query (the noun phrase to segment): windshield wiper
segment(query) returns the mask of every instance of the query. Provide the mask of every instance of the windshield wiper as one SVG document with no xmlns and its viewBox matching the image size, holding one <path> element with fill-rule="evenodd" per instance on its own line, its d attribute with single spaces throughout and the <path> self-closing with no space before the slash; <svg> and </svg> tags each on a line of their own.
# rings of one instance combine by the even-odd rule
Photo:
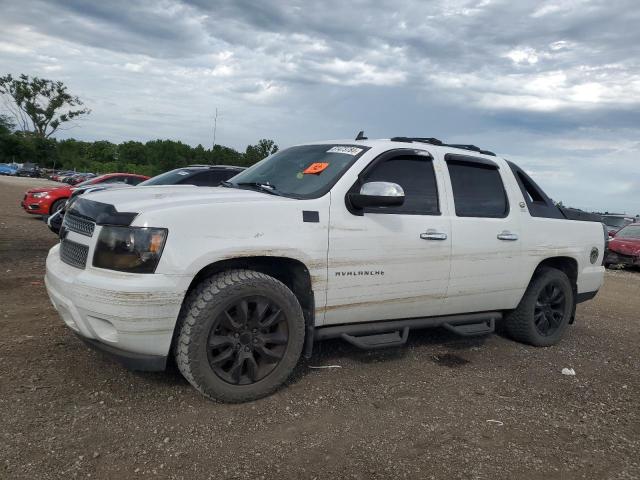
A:
<svg viewBox="0 0 640 480">
<path fill-rule="evenodd" d="M 239 182 L 237 183 L 233 183 L 234 186 L 242 187 L 243 186 L 249 187 L 253 187 L 253 189 L 257 189 L 262 192 L 274 195 L 280 196 L 284 196 L 284 194 L 276 189 L 276 187 L 267 182 L 263 183 L 259 182 Z"/>
<path fill-rule="evenodd" d="M 220 185 L 229 188 L 235 188 L 235 184 L 232 183 L 232 182 L 225 180 L 221 182 Z"/>
</svg>

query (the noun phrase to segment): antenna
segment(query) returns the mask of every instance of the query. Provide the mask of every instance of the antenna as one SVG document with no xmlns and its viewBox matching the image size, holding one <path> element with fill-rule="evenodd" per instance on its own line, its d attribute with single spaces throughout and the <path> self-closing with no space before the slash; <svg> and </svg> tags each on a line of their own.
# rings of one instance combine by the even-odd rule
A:
<svg viewBox="0 0 640 480">
<path fill-rule="evenodd" d="M 218 112 L 218 108 L 216 107 L 215 111 L 214 122 L 213 137 L 213 141 L 212 150 L 215 148 L 216 144 L 216 136 L 217 124 Z"/>
<path fill-rule="evenodd" d="M 365 136 L 364 135 L 364 131 L 360 131 L 355 139 L 356 141 L 361 140 L 366 140 L 369 138 Z"/>
</svg>

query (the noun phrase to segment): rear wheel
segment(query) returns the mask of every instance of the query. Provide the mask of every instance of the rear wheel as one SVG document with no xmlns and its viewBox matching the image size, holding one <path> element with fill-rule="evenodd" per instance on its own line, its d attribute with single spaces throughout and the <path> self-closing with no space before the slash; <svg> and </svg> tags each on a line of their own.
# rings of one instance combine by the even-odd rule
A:
<svg viewBox="0 0 640 480">
<path fill-rule="evenodd" d="M 272 277 L 251 270 L 233 270 L 212 276 L 200 283 L 189 296 L 182 311 L 175 349 L 176 362 L 181 372 L 190 383 L 206 396 L 226 402 L 239 402 L 253 400 L 267 395 L 279 387 L 288 377 L 297 363 L 301 353 L 304 340 L 304 321 L 302 310 L 296 297 L 285 285 Z"/>
<path fill-rule="evenodd" d="M 548 346 L 553 345 L 560 341 L 569 323 L 575 302 L 573 289 L 570 280 L 564 272 L 553 268 L 543 267 L 538 271 L 528 287 L 518 307 L 506 315 L 504 321 L 504 329 L 508 335 L 515 340 L 537 346 Z"/>
</svg>

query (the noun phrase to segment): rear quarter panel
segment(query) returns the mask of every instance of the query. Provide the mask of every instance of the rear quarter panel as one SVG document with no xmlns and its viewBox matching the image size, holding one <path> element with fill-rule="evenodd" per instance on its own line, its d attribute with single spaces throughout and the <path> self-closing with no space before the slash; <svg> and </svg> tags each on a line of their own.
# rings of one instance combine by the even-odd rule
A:
<svg viewBox="0 0 640 480">
<path fill-rule="evenodd" d="M 568 257 L 574 259 L 577 263 L 578 269 L 577 292 L 581 293 L 597 291 L 602 286 L 604 275 L 604 268 L 602 264 L 604 252 L 604 237 L 602 225 L 596 222 L 580 221 L 534 217 L 530 217 L 522 222 L 523 244 L 523 267 L 529 273 L 529 279 L 539 264 L 546 259 L 556 257 Z M 598 258 L 593 264 L 590 260 L 591 251 L 594 247 L 598 249 Z"/>
</svg>

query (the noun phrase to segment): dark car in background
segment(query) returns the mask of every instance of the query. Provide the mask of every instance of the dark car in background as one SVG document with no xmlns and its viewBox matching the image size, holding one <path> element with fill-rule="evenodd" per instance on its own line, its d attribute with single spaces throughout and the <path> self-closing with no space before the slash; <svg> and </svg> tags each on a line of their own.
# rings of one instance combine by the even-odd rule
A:
<svg viewBox="0 0 640 480">
<path fill-rule="evenodd" d="M 91 173 L 76 173 L 70 176 L 69 176 L 64 179 L 64 183 L 67 183 L 71 185 L 76 185 L 96 177 L 98 175 Z"/>
<path fill-rule="evenodd" d="M 40 167 L 36 164 L 30 163 L 24 163 L 23 166 L 16 171 L 16 176 L 27 177 L 39 178 L 41 175 Z"/>
<path fill-rule="evenodd" d="M 156 176 L 140 184 L 140 186 L 165 185 L 175 185 L 218 186 L 222 182 L 228 180 L 245 169 L 244 167 L 221 165 L 192 165 L 187 167 L 175 169 Z"/>
</svg>

